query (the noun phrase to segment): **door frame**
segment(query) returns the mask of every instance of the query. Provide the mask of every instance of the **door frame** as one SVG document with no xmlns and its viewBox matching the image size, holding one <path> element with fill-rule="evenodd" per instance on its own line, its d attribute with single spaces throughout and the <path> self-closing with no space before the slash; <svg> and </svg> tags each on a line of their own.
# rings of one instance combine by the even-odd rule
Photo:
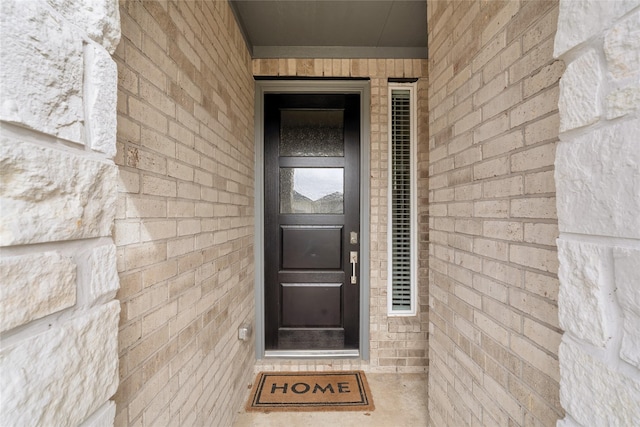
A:
<svg viewBox="0 0 640 427">
<path fill-rule="evenodd" d="M 370 79 L 351 79 L 345 80 L 323 79 L 271 79 L 269 80 L 256 80 L 255 85 L 255 192 L 254 196 L 255 220 L 254 247 L 255 271 L 255 334 L 256 359 L 262 359 L 267 357 L 290 358 L 357 358 L 369 361 L 370 264 Z M 359 301 L 360 312 L 359 351 L 323 351 L 309 350 L 265 352 L 265 342 L 264 243 L 264 95 L 268 93 L 355 93 L 360 95 L 360 228 L 359 232 L 360 240 L 360 297 Z"/>
</svg>

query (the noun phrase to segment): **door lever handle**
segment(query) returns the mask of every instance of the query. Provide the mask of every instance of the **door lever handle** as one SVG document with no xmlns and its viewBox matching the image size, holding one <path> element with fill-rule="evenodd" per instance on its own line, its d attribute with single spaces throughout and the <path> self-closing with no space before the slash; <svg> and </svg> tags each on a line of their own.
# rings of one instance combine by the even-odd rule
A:
<svg viewBox="0 0 640 427">
<path fill-rule="evenodd" d="M 356 266 L 358 262 L 358 252 L 356 251 L 350 251 L 350 262 L 352 266 L 352 273 L 350 281 L 351 284 L 357 284 Z"/>
</svg>

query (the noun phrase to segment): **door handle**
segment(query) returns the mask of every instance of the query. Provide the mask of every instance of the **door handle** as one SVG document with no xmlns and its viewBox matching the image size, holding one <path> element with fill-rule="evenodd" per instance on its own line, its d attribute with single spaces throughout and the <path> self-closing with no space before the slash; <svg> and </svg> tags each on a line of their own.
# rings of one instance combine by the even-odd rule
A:
<svg viewBox="0 0 640 427">
<path fill-rule="evenodd" d="M 350 251 L 350 261 L 352 268 L 352 273 L 350 281 L 351 284 L 357 284 L 356 265 L 357 267 L 358 259 L 358 252 L 356 251 Z"/>
</svg>

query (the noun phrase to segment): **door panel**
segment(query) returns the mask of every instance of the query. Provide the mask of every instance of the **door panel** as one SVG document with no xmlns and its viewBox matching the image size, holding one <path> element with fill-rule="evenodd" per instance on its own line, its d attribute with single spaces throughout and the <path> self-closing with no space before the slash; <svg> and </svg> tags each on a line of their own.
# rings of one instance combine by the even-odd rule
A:
<svg viewBox="0 0 640 427">
<path fill-rule="evenodd" d="M 265 342 L 267 350 L 359 349 L 359 278 L 352 283 L 351 253 L 359 251 L 358 243 L 350 241 L 351 233 L 360 233 L 359 177 L 360 139 L 359 94 L 266 94 L 265 99 L 265 306 Z"/>
<path fill-rule="evenodd" d="M 319 329 L 305 328 L 293 329 L 295 328 L 283 328 L 279 331 L 278 338 L 278 350 L 341 350 L 345 349 L 344 343 L 345 341 L 345 333 L 344 328 L 336 328 L 332 329 L 326 328 Z"/>
<path fill-rule="evenodd" d="M 282 228 L 282 269 L 341 269 L 342 265 L 341 260 L 342 256 L 342 227 L 336 226 L 311 227 L 293 226 L 286 226 Z"/>
<path fill-rule="evenodd" d="M 341 306 L 342 298 L 342 283 L 334 284 L 282 284 L 282 327 L 330 327 L 337 328 L 341 327 L 341 315 L 340 310 L 335 308 Z"/>
</svg>

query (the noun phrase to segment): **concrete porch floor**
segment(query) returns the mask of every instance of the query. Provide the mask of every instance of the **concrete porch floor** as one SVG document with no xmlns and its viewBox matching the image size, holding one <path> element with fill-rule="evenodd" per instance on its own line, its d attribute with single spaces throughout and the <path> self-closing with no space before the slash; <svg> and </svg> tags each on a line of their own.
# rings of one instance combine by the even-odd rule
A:
<svg viewBox="0 0 640 427">
<path fill-rule="evenodd" d="M 352 426 L 365 427 L 415 427 L 427 425 L 427 374 L 366 373 L 375 407 L 373 412 L 275 412 L 267 413 L 253 412 L 247 413 L 242 409 L 233 427 L 254 427 L 285 426 L 324 427 L 330 425 L 345 427 Z M 249 390 L 247 390 L 245 404 L 248 398 Z"/>
</svg>

